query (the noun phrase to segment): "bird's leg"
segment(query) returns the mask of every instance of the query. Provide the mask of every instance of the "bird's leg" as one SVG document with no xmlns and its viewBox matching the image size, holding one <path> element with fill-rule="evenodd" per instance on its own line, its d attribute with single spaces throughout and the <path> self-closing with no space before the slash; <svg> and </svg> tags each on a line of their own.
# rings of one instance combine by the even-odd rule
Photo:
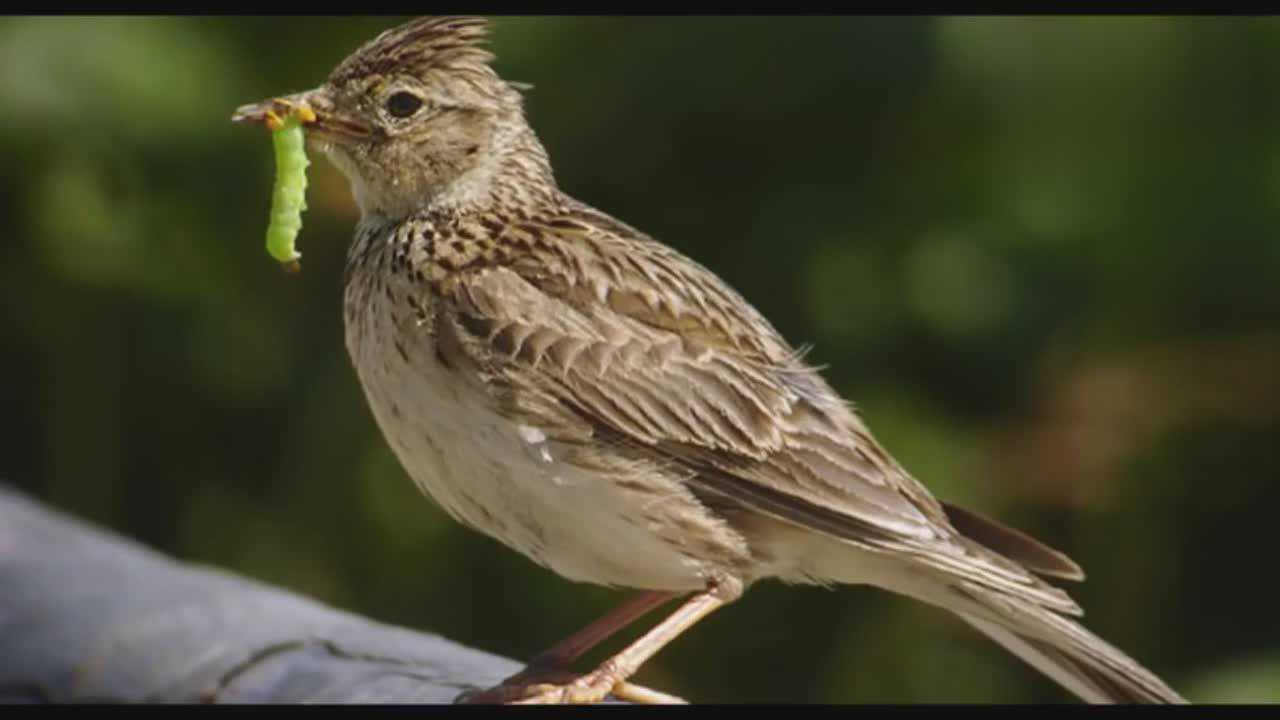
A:
<svg viewBox="0 0 1280 720">
<path fill-rule="evenodd" d="M 540 654 L 529 662 L 529 669 L 546 668 L 564 668 L 597 645 L 631 624 L 647 613 L 676 597 L 676 592 L 649 591 L 635 595 L 600 618 Z"/>
<path fill-rule="evenodd" d="M 577 676 L 569 673 L 568 666 L 584 654 L 649 612 L 676 597 L 676 592 L 649 591 L 634 595 L 605 615 L 536 656 L 522 671 L 508 678 L 492 690 L 469 693 L 459 698 L 459 702 L 499 702 L 524 688 L 559 680 L 569 681 Z M 678 698 L 637 686 L 629 685 L 619 691 L 631 696 L 626 698 L 635 702 L 654 703 L 679 702 Z"/>
<path fill-rule="evenodd" d="M 511 700 L 517 704 L 539 704 L 558 703 L 589 704 L 601 701 L 617 688 L 621 687 L 625 697 L 628 685 L 625 681 L 639 669 L 641 665 L 695 623 L 718 608 L 738 598 L 742 591 L 742 584 L 735 580 L 712 582 L 706 590 L 692 597 L 665 620 L 593 671 L 565 684 L 528 687 L 530 694 Z M 639 700 L 651 691 L 640 688 L 633 696 Z"/>
</svg>

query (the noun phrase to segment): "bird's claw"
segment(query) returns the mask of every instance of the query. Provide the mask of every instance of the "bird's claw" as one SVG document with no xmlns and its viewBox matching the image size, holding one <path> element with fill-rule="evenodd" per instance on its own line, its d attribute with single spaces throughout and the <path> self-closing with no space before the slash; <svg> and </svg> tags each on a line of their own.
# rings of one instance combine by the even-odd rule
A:
<svg viewBox="0 0 1280 720">
<path fill-rule="evenodd" d="M 562 670 L 525 670 L 492 688 L 464 693 L 454 701 L 461 704 L 596 704 L 612 696 L 619 700 L 642 704 L 688 704 L 679 697 L 621 680 L 616 673 L 603 668 L 584 675 L 580 675 Z"/>
<path fill-rule="evenodd" d="M 511 704 L 529 705 L 552 704 L 596 704 L 608 697 L 613 689 L 621 680 L 613 674 L 606 671 L 597 670 L 579 677 L 568 683 L 560 684 L 544 683 L 527 687 L 528 693 L 525 697 L 512 701 Z"/>
</svg>

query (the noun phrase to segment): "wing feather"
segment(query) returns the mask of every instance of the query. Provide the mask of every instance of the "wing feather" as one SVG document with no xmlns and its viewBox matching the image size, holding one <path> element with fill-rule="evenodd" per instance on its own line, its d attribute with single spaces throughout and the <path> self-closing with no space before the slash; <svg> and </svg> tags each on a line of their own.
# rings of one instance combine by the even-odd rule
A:
<svg viewBox="0 0 1280 720">
<path fill-rule="evenodd" d="M 623 237 L 588 211 L 542 224 L 527 252 L 543 252 L 536 262 L 518 260 L 475 267 L 444 282 L 445 311 L 456 314 L 456 326 L 470 331 L 472 342 L 460 344 L 510 393 L 533 386 L 559 401 L 563 412 L 640 451 L 700 474 L 713 470 L 723 475 L 718 492 L 749 503 L 752 484 L 764 487 L 778 505 L 803 502 L 807 510 L 782 514 L 792 521 L 820 506 L 836 511 L 826 524 L 843 515 L 858 519 L 856 527 L 883 526 L 890 536 L 929 538 L 948 525 L 940 505 L 880 451 L 868 453 L 858 446 L 870 437 L 850 409 L 751 306 L 712 274 L 637 234 Z M 843 533 L 855 538 L 860 530 Z"/>
<path fill-rule="evenodd" d="M 601 213 L 580 206 L 563 216 L 519 228 L 521 252 L 450 275 L 438 288 L 443 312 L 471 337 L 453 346 L 468 353 L 470 365 L 483 368 L 503 405 L 534 413 L 537 426 L 564 430 L 563 441 L 586 438 L 679 470 L 697 492 L 868 548 L 910 554 L 937 570 L 984 579 L 998 587 L 1015 590 L 1058 612 L 1079 612 L 1068 596 L 956 531 L 940 503 L 880 447 L 854 412 L 753 307 L 709 271 Z"/>
</svg>

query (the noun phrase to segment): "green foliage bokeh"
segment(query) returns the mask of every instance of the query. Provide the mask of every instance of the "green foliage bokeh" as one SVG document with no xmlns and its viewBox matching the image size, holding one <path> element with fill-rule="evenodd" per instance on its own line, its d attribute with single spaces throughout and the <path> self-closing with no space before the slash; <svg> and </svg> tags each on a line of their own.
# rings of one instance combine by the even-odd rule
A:
<svg viewBox="0 0 1280 720">
<path fill-rule="evenodd" d="M 1280 497 L 1280 25 L 1275 18 L 666 18 L 497 18 L 493 46 L 504 77 L 533 84 L 527 107 L 567 191 L 685 251 L 740 289 L 857 404 L 882 441 L 939 496 L 997 516 L 1072 554 L 1090 578 L 1071 590 L 1087 609 L 1086 623 L 1197 701 L 1280 701 L 1280 630 L 1271 528 Z M 347 52 L 401 18 L 9 17 L 0 21 L 0 181 L 0 360 L 5 382 L 0 477 L 53 504 L 189 560 L 222 566 L 387 622 L 439 632 L 466 644 L 523 659 L 605 611 L 621 593 L 566 582 L 452 521 L 415 490 L 376 431 L 341 343 L 341 266 L 356 214 L 343 177 L 316 157 L 300 241 L 304 273 L 286 277 L 262 248 L 273 168 L 267 135 L 228 122 L 236 105 L 317 85 Z M 1067 695 L 959 622 L 925 606 L 862 588 L 825 590 L 764 584 L 672 645 L 641 672 L 640 681 L 701 701 L 1061 701 Z"/>
</svg>

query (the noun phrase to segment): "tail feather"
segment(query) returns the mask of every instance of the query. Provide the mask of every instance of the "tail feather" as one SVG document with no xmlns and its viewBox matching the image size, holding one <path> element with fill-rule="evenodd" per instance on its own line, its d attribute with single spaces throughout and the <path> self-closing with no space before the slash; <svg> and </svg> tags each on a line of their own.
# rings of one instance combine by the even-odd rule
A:
<svg viewBox="0 0 1280 720">
<path fill-rule="evenodd" d="M 1035 641 L 1030 641 L 995 623 L 980 619 L 976 616 L 959 613 L 960 617 L 991 639 L 1036 669 L 1085 701 L 1092 703 L 1114 702 L 1115 695 L 1104 686 L 1100 686 L 1090 674 L 1081 672 L 1078 665 L 1065 660 L 1061 654 Z"/>
<path fill-rule="evenodd" d="M 883 548 L 865 539 L 859 544 L 840 534 L 823 535 L 775 526 L 768 549 L 785 568 L 804 568 L 804 579 L 874 585 L 950 611 L 1017 656 L 1082 699 L 1094 703 L 1187 703 L 1180 695 L 1145 668 L 1074 620 L 1084 612 L 1069 595 L 1037 575 L 1076 580 L 1083 578 L 1083 570 L 1065 555 L 1017 531 L 971 512 L 945 506 L 951 526 L 942 538 L 923 543 L 914 539 L 895 544 L 881 540 Z"/>
<path fill-rule="evenodd" d="M 1147 669 L 1073 620 L 1024 600 L 966 584 L 950 586 L 952 602 L 939 602 L 996 642 L 1086 701 L 1096 703 L 1186 703 L 1183 698 Z"/>
<path fill-rule="evenodd" d="M 1084 571 L 1067 555 L 1044 544 L 1024 533 L 973 511 L 943 502 L 942 506 L 952 526 L 964 536 L 995 553 L 1018 563 L 1027 569 L 1044 576 L 1076 581 L 1084 580 Z"/>
</svg>

